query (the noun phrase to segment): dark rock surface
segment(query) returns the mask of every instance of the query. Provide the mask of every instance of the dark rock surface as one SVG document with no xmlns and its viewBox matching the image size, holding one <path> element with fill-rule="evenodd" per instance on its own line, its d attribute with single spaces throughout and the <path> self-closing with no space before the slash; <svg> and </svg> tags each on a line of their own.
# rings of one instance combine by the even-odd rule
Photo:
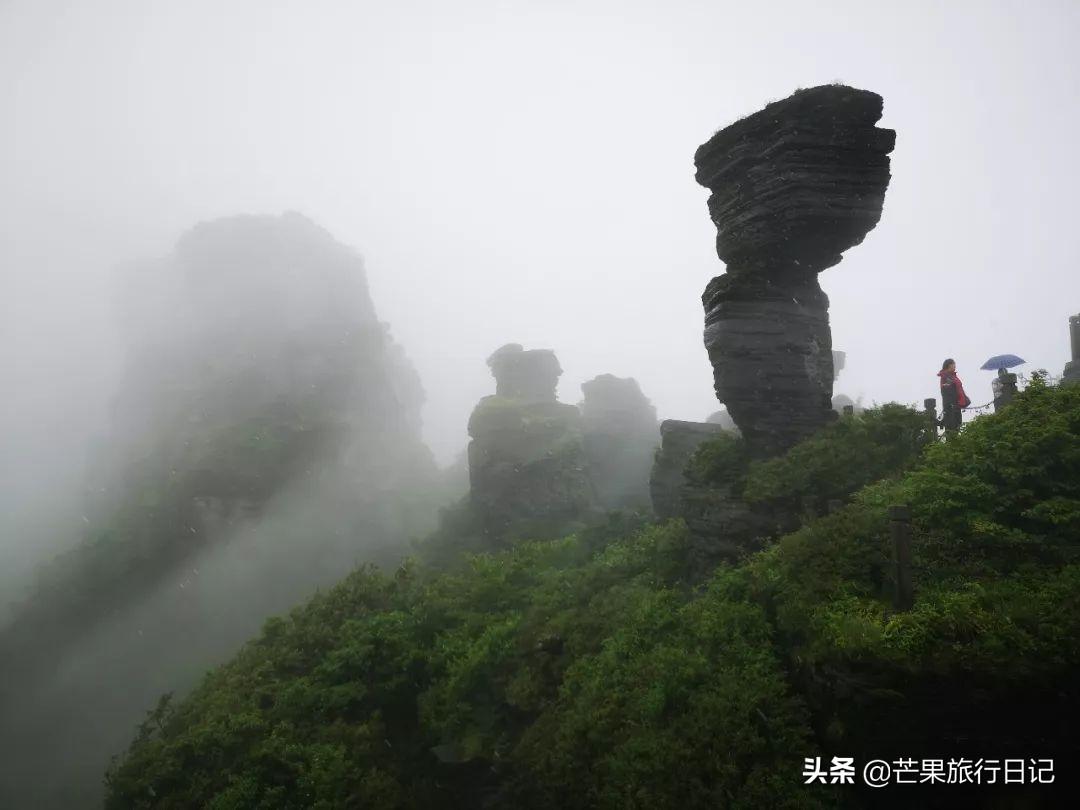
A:
<svg viewBox="0 0 1080 810">
<path fill-rule="evenodd" d="M 555 389 L 561 369 L 553 352 L 546 350 L 525 351 L 518 344 L 508 344 L 488 358 L 499 394 L 482 398 L 471 415 L 468 430 L 471 440 L 468 449 L 470 504 L 486 538 L 492 542 L 513 535 L 547 535 L 551 526 L 564 525 L 585 517 L 596 504 L 584 454 L 580 413 L 575 406 L 556 402 Z"/>
<path fill-rule="evenodd" d="M 888 154 L 894 146 L 895 132 L 873 126 L 882 114 L 882 98 L 871 92 L 832 84 L 800 91 L 718 132 L 695 152 L 696 180 L 710 189 L 709 212 L 717 228 L 717 255 L 729 266 L 726 274 L 713 279 L 704 291 L 705 342 L 713 368 L 715 391 L 758 456 L 782 452 L 834 418 L 830 402 L 834 372 L 827 298 L 816 275 L 839 262 L 843 251 L 859 243 L 879 221 L 890 176 Z"/>
<path fill-rule="evenodd" d="M 655 408 L 641 390 L 636 380 L 605 374 L 583 383 L 582 424 L 584 447 L 590 477 L 600 505 L 607 509 L 648 509 L 650 504 L 649 478 L 655 452 L 660 440 Z"/>
</svg>

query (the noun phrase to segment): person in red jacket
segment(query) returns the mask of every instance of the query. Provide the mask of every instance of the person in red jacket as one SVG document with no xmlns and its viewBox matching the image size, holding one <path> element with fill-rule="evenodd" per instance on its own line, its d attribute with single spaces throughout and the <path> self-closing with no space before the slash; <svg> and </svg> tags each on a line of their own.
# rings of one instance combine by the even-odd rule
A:
<svg viewBox="0 0 1080 810">
<path fill-rule="evenodd" d="M 962 424 L 962 409 L 968 407 L 971 403 L 956 372 L 956 365 L 954 359 L 950 358 L 943 362 L 941 371 L 938 372 L 942 401 L 943 416 L 942 423 L 947 432 L 958 430 Z"/>
</svg>

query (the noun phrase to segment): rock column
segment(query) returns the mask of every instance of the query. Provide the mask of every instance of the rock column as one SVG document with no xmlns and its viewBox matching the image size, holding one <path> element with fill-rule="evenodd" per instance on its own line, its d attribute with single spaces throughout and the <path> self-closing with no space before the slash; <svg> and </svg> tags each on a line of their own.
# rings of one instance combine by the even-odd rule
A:
<svg viewBox="0 0 1080 810">
<path fill-rule="evenodd" d="M 711 280 L 702 297 L 705 310 L 705 342 L 714 371 L 714 390 L 757 455 L 780 453 L 835 418 L 830 404 L 834 371 L 827 298 L 816 275 L 839 262 L 843 251 L 859 243 L 878 222 L 890 176 L 888 153 L 894 148 L 895 132 L 873 126 L 881 117 L 883 102 L 877 94 L 844 86 L 830 85 L 800 91 L 718 132 L 695 153 L 696 180 L 712 192 L 707 205 L 717 229 L 717 254 L 728 265 L 727 273 Z"/>
<path fill-rule="evenodd" d="M 471 415 L 468 430 L 471 440 L 468 449 L 470 502 L 480 520 L 484 534 L 490 541 L 516 536 L 551 536 L 570 523 L 584 517 L 595 503 L 582 446 L 580 413 L 576 407 L 556 401 L 556 384 L 562 370 L 554 353 L 549 350 L 524 350 L 520 345 L 510 344 L 497 350 L 487 361 L 496 380 L 496 395 L 482 398 Z"/>
</svg>

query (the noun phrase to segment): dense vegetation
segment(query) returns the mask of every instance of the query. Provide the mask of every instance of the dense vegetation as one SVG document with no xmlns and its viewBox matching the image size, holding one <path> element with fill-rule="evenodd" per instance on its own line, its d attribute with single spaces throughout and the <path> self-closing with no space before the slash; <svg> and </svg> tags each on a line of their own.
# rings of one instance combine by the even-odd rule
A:
<svg viewBox="0 0 1080 810">
<path fill-rule="evenodd" d="M 703 483 L 730 482 L 738 493 L 752 505 L 795 510 L 801 507 L 803 499 L 810 498 L 821 508 L 834 499 L 844 500 L 864 486 L 904 470 L 915 461 L 933 435 L 926 416 L 905 406 L 892 403 L 854 415 L 844 416 L 779 457 L 763 460 L 752 459 L 742 438 L 730 432 L 724 432 L 702 443 L 689 462 L 687 471 L 693 480 Z"/>
<path fill-rule="evenodd" d="M 439 573 L 413 561 L 388 576 L 366 567 L 289 616 L 268 621 L 262 635 L 176 707 L 163 699 L 108 777 L 108 807 L 218 808 L 359 807 L 597 807 L 602 808 L 912 806 L 914 795 L 861 797 L 853 788 L 802 785 L 801 760 L 814 756 L 1046 756 L 1069 762 L 1080 699 L 1074 676 L 1080 655 L 1080 387 L 1050 389 L 1036 381 L 1002 414 L 977 420 L 954 439 L 921 449 L 920 426 L 889 407 L 861 422 L 840 422 L 778 462 L 744 467 L 747 497 L 785 497 L 785 486 L 829 498 L 873 478 L 840 510 L 807 524 L 738 564 L 720 566 L 702 586 L 689 586 L 683 525 L 633 525 L 624 521 L 558 539 L 470 557 L 467 566 Z M 887 506 L 910 504 L 915 534 L 915 607 L 904 613 L 892 609 L 893 573 Z M 955 806 L 964 794 L 920 791 L 920 806 Z M 799 479 L 802 464 L 823 464 L 822 472 Z M 828 469 L 843 470 L 844 481 L 821 481 Z"/>
</svg>

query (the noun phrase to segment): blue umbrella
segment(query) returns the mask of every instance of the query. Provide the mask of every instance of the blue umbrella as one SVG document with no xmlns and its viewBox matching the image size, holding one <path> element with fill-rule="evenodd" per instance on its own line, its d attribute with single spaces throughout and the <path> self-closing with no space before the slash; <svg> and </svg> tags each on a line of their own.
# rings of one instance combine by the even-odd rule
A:
<svg viewBox="0 0 1080 810">
<path fill-rule="evenodd" d="M 1025 360 L 1013 354 L 1004 354 L 991 357 L 980 367 L 983 370 L 996 370 L 1005 369 L 1025 364 Z"/>
</svg>

